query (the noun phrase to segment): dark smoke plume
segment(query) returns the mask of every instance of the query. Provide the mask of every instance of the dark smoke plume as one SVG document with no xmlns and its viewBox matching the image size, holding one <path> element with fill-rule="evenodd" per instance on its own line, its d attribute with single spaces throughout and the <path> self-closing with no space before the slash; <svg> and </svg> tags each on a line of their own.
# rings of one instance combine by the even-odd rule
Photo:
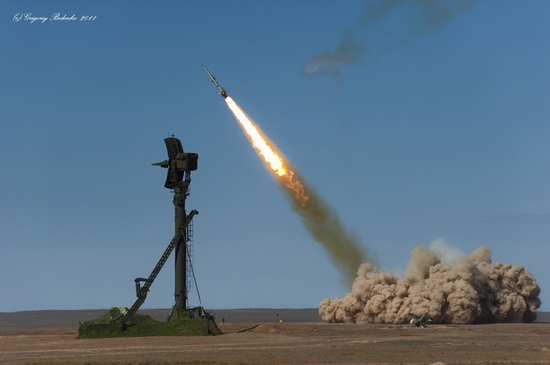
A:
<svg viewBox="0 0 550 365">
<path fill-rule="evenodd" d="M 481 246 L 472 252 L 469 257 L 462 256 L 448 263 L 444 263 L 442 252 L 419 244 L 411 253 L 411 258 L 403 279 L 399 278 L 388 272 L 378 272 L 370 263 L 363 264 L 359 269 L 351 291 L 343 298 L 327 299 L 321 300 L 319 313 L 325 322 L 370 323 L 406 323 L 410 320 L 409 313 L 421 315 L 435 323 L 462 324 L 508 322 L 531 322 L 537 317 L 535 312 L 540 306 L 540 289 L 531 273 L 522 266 L 499 263 L 491 264 L 491 251 L 487 246 Z"/>
<path fill-rule="evenodd" d="M 371 0 L 365 5 L 363 13 L 356 23 L 345 31 L 335 51 L 322 53 L 308 61 L 304 69 L 305 74 L 315 76 L 329 74 L 333 76 L 339 76 L 340 67 L 346 64 L 355 65 L 359 64 L 366 58 L 368 54 L 374 51 L 380 52 L 381 44 L 391 48 L 405 44 L 415 38 L 431 33 L 439 32 L 444 26 L 449 21 L 456 15 L 461 12 L 467 11 L 474 7 L 481 0 Z M 360 37 L 361 41 L 355 39 Z"/>
<path fill-rule="evenodd" d="M 327 52 L 317 56 L 308 62 L 304 70 L 307 75 L 319 75 L 330 74 L 334 76 L 338 76 L 340 67 L 345 64 L 358 64 L 362 62 L 368 50 L 363 43 L 358 43 L 350 36 L 346 36 L 340 40 L 337 50 L 334 52 Z"/>
<path fill-rule="evenodd" d="M 293 180 L 299 182 L 303 187 L 303 195 L 307 196 L 307 201 L 305 204 L 298 198 L 295 190 L 291 189 L 280 179 L 279 185 L 290 202 L 293 209 L 301 218 L 304 226 L 314 240 L 321 244 L 328 254 L 330 259 L 342 276 L 342 283 L 349 289 L 356 276 L 357 269 L 365 262 L 376 265 L 377 261 L 374 255 L 367 252 L 366 248 L 362 245 L 361 240 L 352 232 L 347 230 L 339 218 L 334 208 L 329 205 L 321 198 L 313 187 L 309 185 L 299 173 L 296 168 L 291 168 L 293 175 Z M 285 163 L 290 167 L 290 162 L 286 161 Z"/>
</svg>

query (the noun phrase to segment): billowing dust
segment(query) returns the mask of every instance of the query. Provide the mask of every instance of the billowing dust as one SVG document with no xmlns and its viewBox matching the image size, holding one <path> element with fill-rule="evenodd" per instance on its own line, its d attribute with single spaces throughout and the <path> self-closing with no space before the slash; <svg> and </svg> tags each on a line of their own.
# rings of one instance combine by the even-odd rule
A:
<svg viewBox="0 0 550 365">
<path fill-rule="evenodd" d="M 410 319 L 409 313 L 420 315 L 436 323 L 459 324 L 509 322 L 532 322 L 536 317 L 535 311 L 541 304 L 539 297 L 540 289 L 531 273 L 521 265 L 515 265 L 491 262 L 491 250 L 483 244 L 468 256 L 463 255 L 446 261 L 444 251 L 432 245 L 432 249 L 420 244 L 411 253 L 411 258 L 403 278 L 398 277 L 389 272 L 377 271 L 373 265 L 366 263 L 360 266 L 351 291 L 343 298 L 325 299 L 320 302 L 319 314 L 327 322 L 366 323 L 407 323 Z"/>
</svg>

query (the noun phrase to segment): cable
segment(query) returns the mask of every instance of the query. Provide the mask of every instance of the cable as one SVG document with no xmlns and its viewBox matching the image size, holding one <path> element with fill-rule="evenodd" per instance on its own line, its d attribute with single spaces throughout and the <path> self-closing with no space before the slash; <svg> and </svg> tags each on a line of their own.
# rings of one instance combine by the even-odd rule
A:
<svg viewBox="0 0 550 365">
<path fill-rule="evenodd" d="M 193 278 L 197 292 L 198 297 L 200 306 L 202 307 L 202 303 L 199 290 L 197 283 L 196 278 L 193 267 L 192 262 L 188 248 L 187 244 L 186 247 L 186 251 L 189 263 L 193 277 Z"/>
</svg>

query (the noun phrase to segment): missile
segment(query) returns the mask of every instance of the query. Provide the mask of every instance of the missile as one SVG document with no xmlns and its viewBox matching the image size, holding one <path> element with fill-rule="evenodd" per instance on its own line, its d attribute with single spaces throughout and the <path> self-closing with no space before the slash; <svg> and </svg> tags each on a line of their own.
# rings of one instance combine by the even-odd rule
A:
<svg viewBox="0 0 550 365">
<path fill-rule="evenodd" d="M 212 82 L 215 84 L 223 98 L 225 99 L 228 95 L 226 91 L 222 88 L 216 80 L 214 76 L 210 73 L 204 65 L 202 65 L 202 66 L 204 70 L 207 74 Z"/>
</svg>

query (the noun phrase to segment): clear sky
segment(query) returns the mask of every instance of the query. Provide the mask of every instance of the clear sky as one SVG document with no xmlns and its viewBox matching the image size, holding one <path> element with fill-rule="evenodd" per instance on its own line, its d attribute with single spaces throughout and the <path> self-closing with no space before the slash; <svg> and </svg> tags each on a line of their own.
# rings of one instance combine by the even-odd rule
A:
<svg viewBox="0 0 550 365">
<path fill-rule="evenodd" d="M 199 153 L 199 169 L 193 173 L 187 208 L 201 212 L 194 220 L 194 266 L 203 305 L 208 308 L 315 308 L 322 299 L 343 296 L 347 291 L 322 247 L 309 236 L 202 69 L 202 63 L 336 211 L 343 222 L 377 256 L 382 269 L 403 273 L 413 247 L 442 238 L 467 254 L 483 243 L 492 249 L 493 260 L 523 265 L 536 277 L 541 289 L 542 310 L 550 311 L 550 51 L 550 3 L 546 1 L 488 1 L 476 2 L 446 1 L 434 9 L 421 7 L 422 1 L 399 1 L 391 8 L 383 7 L 392 1 L 251 1 L 102 1 L 0 1 L 0 311 L 106 308 L 132 305 L 135 299 L 134 277 L 147 277 L 174 235 L 172 193 L 163 187 L 166 171 L 150 164 L 167 158 L 163 139 L 174 133 L 187 151 Z M 173 262 L 171 258 L 153 285 L 144 308 L 166 308 L 173 305 Z M 56 12 L 78 20 L 50 20 Z M 200 304 L 193 288 L 189 304 Z"/>
</svg>

